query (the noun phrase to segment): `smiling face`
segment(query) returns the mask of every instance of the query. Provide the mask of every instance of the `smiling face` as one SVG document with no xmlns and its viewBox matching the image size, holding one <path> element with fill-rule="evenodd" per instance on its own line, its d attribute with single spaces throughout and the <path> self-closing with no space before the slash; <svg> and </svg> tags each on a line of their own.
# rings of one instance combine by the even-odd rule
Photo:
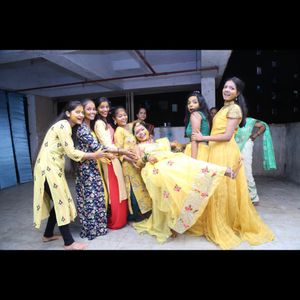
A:
<svg viewBox="0 0 300 300">
<path fill-rule="evenodd" d="M 142 121 L 145 121 L 146 117 L 147 117 L 146 110 L 147 109 L 141 108 L 138 113 L 137 116 L 138 119 Z"/>
<path fill-rule="evenodd" d="M 187 107 L 189 112 L 192 113 L 194 111 L 199 110 L 200 106 L 198 99 L 196 96 L 192 96 L 188 98 Z"/>
<path fill-rule="evenodd" d="M 70 111 L 66 111 L 66 115 L 71 126 L 73 127 L 73 126 L 82 124 L 82 122 L 84 118 L 84 110 L 82 105 L 79 105 L 75 107 L 75 109 L 69 112 Z"/>
<path fill-rule="evenodd" d="M 97 108 L 97 110 L 100 116 L 104 117 L 102 118 L 107 118 L 110 108 L 108 102 L 106 101 L 102 102 L 101 102 Z"/>
<path fill-rule="evenodd" d="M 93 101 L 88 101 L 84 107 L 84 115 L 85 119 L 90 120 L 94 120 L 96 115 L 96 110 L 95 105 Z"/>
<path fill-rule="evenodd" d="M 149 132 L 142 124 L 138 123 L 137 124 L 134 129 L 134 133 L 135 137 L 139 140 L 137 141 L 143 142 L 148 140 L 149 138 Z"/>
<path fill-rule="evenodd" d="M 127 114 L 125 110 L 120 108 L 120 109 L 117 110 L 114 117 L 113 118 L 115 122 L 116 120 L 117 125 L 123 127 L 121 126 L 125 126 L 127 124 L 128 118 Z"/>
<path fill-rule="evenodd" d="M 230 80 L 226 82 L 223 88 L 222 93 L 224 101 L 231 101 L 236 99 L 236 98 L 239 94 L 236 87 L 235 83 L 231 80 Z"/>
</svg>

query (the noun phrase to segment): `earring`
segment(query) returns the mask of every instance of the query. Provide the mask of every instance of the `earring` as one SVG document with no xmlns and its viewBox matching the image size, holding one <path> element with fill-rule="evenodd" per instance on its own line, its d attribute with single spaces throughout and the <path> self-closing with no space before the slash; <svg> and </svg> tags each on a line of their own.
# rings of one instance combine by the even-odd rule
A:
<svg viewBox="0 0 300 300">
<path fill-rule="evenodd" d="M 117 125 L 117 123 L 115 119 L 114 121 L 114 125 Z"/>
</svg>

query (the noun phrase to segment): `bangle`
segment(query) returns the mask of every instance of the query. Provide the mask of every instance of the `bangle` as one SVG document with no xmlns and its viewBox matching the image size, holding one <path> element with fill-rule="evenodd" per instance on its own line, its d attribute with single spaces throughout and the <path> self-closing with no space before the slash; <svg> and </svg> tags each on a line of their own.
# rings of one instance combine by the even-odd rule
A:
<svg viewBox="0 0 300 300">
<path fill-rule="evenodd" d="M 145 164 L 148 160 L 149 154 L 147 153 L 146 152 L 142 158 L 142 160 Z"/>
</svg>

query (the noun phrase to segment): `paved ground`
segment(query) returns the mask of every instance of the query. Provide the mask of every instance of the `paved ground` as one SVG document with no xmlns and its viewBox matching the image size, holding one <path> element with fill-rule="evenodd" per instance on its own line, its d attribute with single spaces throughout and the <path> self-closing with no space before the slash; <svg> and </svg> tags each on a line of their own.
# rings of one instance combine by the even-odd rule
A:
<svg viewBox="0 0 300 300">
<path fill-rule="evenodd" d="M 246 243 L 242 243 L 236 250 L 259 250 L 263 249 L 272 250 L 300 250 L 300 185 L 295 184 L 284 179 L 264 177 L 256 177 L 258 191 L 260 198 L 260 204 L 257 209 L 262 218 L 270 227 L 276 235 L 275 241 L 258 246 L 251 246 Z M 0 223 L 0 250 L 63 250 L 63 241 L 54 241 L 50 243 L 42 243 L 41 239 L 45 226 L 45 221 L 39 230 L 32 228 L 32 202 L 33 188 L 32 183 L 28 183 L 0 191 L 0 210 L 1 214 Z M 157 243 L 154 237 L 144 234 L 140 235 L 129 225 L 119 230 L 110 230 L 106 236 L 99 237 L 91 241 L 79 238 L 80 226 L 78 220 L 71 224 L 71 230 L 75 239 L 88 243 L 88 250 L 204 250 L 219 250 L 220 248 L 203 237 L 194 237 L 186 235 L 180 235 L 175 239 L 171 239 L 162 244 Z M 74 195 L 74 184 L 70 180 L 70 188 Z"/>
</svg>

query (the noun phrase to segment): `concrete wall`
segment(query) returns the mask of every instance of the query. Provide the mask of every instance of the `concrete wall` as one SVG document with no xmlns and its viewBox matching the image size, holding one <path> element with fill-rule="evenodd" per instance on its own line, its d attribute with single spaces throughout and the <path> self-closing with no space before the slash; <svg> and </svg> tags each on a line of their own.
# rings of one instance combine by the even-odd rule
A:
<svg viewBox="0 0 300 300">
<path fill-rule="evenodd" d="M 40 142 L 44 137 L 48 128 L 49 128 L 50 124 L 54 121 L 57 116 L 57 106 L 55 102 L 49 98 L 45 97 L 35 96 L 30 95 L 27 96 L 28 100 L 28 107 L 29 127 L 31 154 L 32 160 L 34 160 L 38 150 L 38 146 Z"/>
<path fill-rule="evenodd" d="M 277 166 L 276 170 L 267 171 L 263 169 L 263 149 L 262 136 L 258 137 L 255 141 L 253 155 L 253 161 L 252 165 L 253 169 L 253 175 L 277 177 L 286 177 L 290 180 L 300 184 L 300 123 L 289 123 L 287 124 L 269 124 L 272 137 Z M 172 127 L 170 128 L 155 128 L 155 138 L 165 137 L 166 136 L 171 137 L 170 140 L 176 140 L 182 143 L 186 143 L 190 140 L 184 138 L 184 127 Z"/>
<path fill-rule="evenodd" d="M 291 123 L 286 125 L 286 141 L 285 145 L 286 149 L 286 167 L 285 174 L 288 179 L 295 182 L 300 184 L 300 123 Z"/>
</svg>

